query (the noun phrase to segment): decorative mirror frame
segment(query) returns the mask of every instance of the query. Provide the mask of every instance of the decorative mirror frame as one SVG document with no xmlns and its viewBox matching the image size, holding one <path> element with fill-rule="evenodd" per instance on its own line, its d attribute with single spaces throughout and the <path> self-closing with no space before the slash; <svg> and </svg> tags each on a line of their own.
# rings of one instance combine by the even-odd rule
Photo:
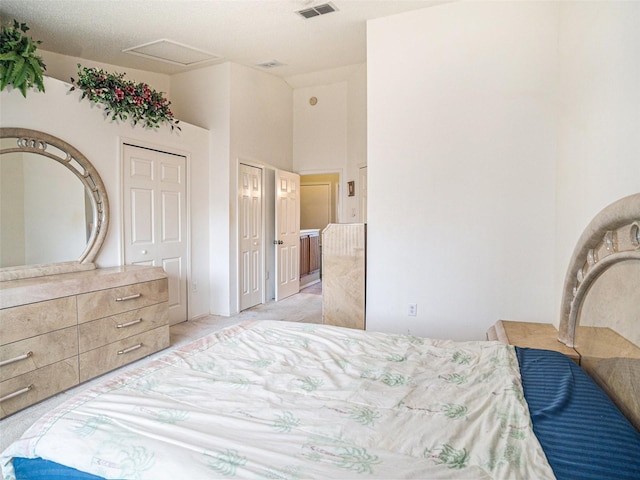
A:
<svg viewBox="0 0 640 480">
<path fill-rule="evenodd" d="M 16 147 L 0 149 L 0 154 L 18 152 L 39 154 L 58 162 L 70 170 L 83 184 L 89 194 L 93 211 L 94 224 L 85 249 L 77 261 L 0 268 L 0 281 L 5 281 L 86 270 L 90 270 L 95 268 L 93 261 L 103 245 L 108 229 L 109 217 L 109 207 L 106 189 L 96 169 L 86 157 L 70 144 L 54 136 L 35 130 L 20 128 L 0 128 L 0 138 L 18 138 Z M 65 154 L 64 158 L 46 149 L 50 144 Z"/>
</svg>

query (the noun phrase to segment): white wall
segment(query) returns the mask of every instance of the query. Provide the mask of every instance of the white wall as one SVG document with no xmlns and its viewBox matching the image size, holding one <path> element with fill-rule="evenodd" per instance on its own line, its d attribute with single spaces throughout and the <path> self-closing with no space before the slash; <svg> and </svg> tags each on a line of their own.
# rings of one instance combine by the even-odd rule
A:
<svg viewBox="0 0 640 480">
<path fill-rule="evenodd" d="M 121 123 L 105 120 L 102 107 L 94 105 L 87 100 L 80 100 L 81 95 L 79 91 L 68 93 L 70 85 L 46 76 L 45 81 L 46 93 L 29 91 L 26 99 L 17 91 L 8 88 L 0 93 L 2 111 L 0 126 L 36 129 L 55 136 L 71 144 L 87 157 L 98 171 L 106 187 L 111 211 L 109 229 L 104 245 L 96 260 L 98 267 L 119 266 L 123 259 L 122 244 L 121 160 L 120 155 L 121 140 L 126 139 L 189 155 L 191 224 L 191 249 L 192 280 L 198 282 L 199 293 L 190 295 L 189 312 L 190 318 L 208 313 L 208 277 L 199 266 L 209 264 L 208 251 L 208 218 L 199 214 L 206 206 L 208 192 L 198 179 L 208 178 L 208 131 L 185 123 L 181 123 L 182 131 L 171 131 L 167 125 L 151 131 L 128 123 Z"/>
<path fill-rule="evenodd" d="M 557 256 L 555 276 L 555 309 L 554 322 L 558 323 L 563 281 L 575 243 L 588 223 L 602 208 L 624 196 L 640 192 L 640 2 L 567 2 L 561 6 L 559 45 L 559 139 L 557 209 Z"/>
<path fill-rule="evenodd" d="M 210 188 L 209 209 L 211 232 L 211 274 L 210 309 L 212 313 L 227 315 L 237 312 L 237 289 L 238 285 L 236 188 L 238 163 L 242 161 L 268 168 L 279 168 L 292 171 L 292 110 L 291 89 L 282 79 L 257 70 L 230 63 L 219 65 L 172 76 L 171 89 L 175 114 L 211 130 Z M 265 254 L 269 254 L 272 246 L 267 239 Z M 272 209 L 266 221 L 273 221 Z"/>
<path fill-rule="evenodd" d="M 341 173 L 340 221 L 344 223 L 357 221 L 358 215 L 358 206 L 357 197 L 347 197 L 347 182 L 358 179 L 358 167 L 366 164 L 366 65 L 357 65 L 344 72 L 344 80 L 328 83 L 321 83 L 326 78 L 325 71 L 305 76 L 303 83 L 298 79 L 295 83 L 304 84 L 294 89 L 293 96 L 294 109 L 293 136 L 293 158 L 294 170 L 302 174 L 309 174 L 323 172 L 337 172 Z M 311 97 L 317 97 L 317 104 L 312 106 L 309 102 Z"/>
<path fill-rule="evenodd" d="M 231 116 L 231 165 L 229 183 L 232 187 L 229 203 L 229 217 L 231 225 L 229 249 L 230 253 L 231 287 L 230 305 L 231 313 L 238 312 L 238 227 L 236 187 L 238 183 L 238 163 L 243 162 L 263 167 L 270 172 L 264 179 L 272 185 L 263 185 L 266 229 L 264 254 L 269 278 L 266 283 L 266 300 L 273 298 L 271 291 L 275 288 L 275 248 L 272 242 L 275 238 L 275 177 L 271 173 L 275 168 L 294 172 L 292 147 L 293 139 L 293 112 L 292 89 L 283 79 L 255 69 L 232 63 L 231 78 L 232 91 Z"/>
<path fill-rule="evenodd" d="M 347 159 L 347 81 L 331 84 L 299 88 L 293 91 L 294 107 L 294 139 L 293 144 L 295 171 L 306 173 L 314 169 L 330 170 L 343 168 Z M 317 103 L 313 105 L 309 104 L 312 97 L 317 98 Z"/>
<path fill-rule="evenodd" d="M 292 170 L 293 114 L 292 89 L 282 78 L 248 67 L 232 63 L 231 68 L 232 81 L 231 138 L 231 157 L 249 160 L 262 161 L 276 168 Z"/>
<path fill-rule="evenodd" d="M 469 2 L 447 4 L 372 21 L 368 25 L 368 164 L 369 186 L 367 286 L 367 328 L 462 340 L 483 338 L 487 328 L 499 319 L 548 322 L 552 321 L 557 131 L 557 40 L 558 8 L 556 3 L 488 2 Z M 418 303 L 418 317 L 407 317 L 408 303 Z"/>
<path fill-rule="evenodd" d="M 174 114 L 186 121 L 209 129 L 209 142 L 210 158 L 204 161 L 208 167 L 207 174 L 195 181 L 207 182 L 207 197 L 202 199 L 205 203 L 201 215 L 208 219 L 209 230 L 205 232 L 194 232 L 195 236 L 201 233 L 209 239 L 208 248 L 209 262 L 201 267 L 207 271 L 209 288 L 206 292 L 209 305 L 209 312 L 225 315 L 229 315 L 231 273 L 229 267 L 231 258 L 229 248 L 230 227 L 228 201 L 230 193 L 230 121 L 231 90 L 230 63 L 195 70 L 172 76 L 171 81 Z"/>
<path fill-rule="evenodd" d="M 346 213 L 346 222 L 358 222 L 365 218 L 360 210 L 359 197 L 360 193 L 359 176 L 359 168 L 367 165 L 367 65 L 363 64 L 358 66 L 357 70 L 347 78 L 348 85 L 347 138 L 347 156 L 346 181 L 354 181 L 356 196 L 348 197 L 346 187 L 343 191 L 345 196 L 344 208 Z"/>
<path fill-rule="evenodd" d="M 340 173 L 340 202 L 338 215 L 341 222 L 346 222 L 345 211 L 343 207 L 345 197 L 344 192 L 346 188 L 345 169 L 347 164 L 348 154 L 347 116 L 348 112 L 348 85 L 346 81 L 336 83 L 297 88 L 293 92 L 294 111 L 293 146 L 294 170 L 301 174 L 323 173 L 330 172 Z M 312 97 L 317 98 L 317 103 L 313 105 L 309 104 Z"/>
</svg>

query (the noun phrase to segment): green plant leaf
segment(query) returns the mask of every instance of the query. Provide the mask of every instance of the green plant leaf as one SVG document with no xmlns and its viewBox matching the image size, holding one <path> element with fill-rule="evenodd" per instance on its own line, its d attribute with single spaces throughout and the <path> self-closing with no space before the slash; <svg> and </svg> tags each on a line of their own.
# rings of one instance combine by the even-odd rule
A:
<svg viewBox="0 0 640 480">
<path fill-rule="evenodd" d="M 21 57 L 17 53 L 13 51 L 11 51 L 0 54 L 0 61 L 15 61 L 19 59 Z"/>
<path fill-rule="evenodd" d="M 46 67 L 39 56 L 35 54 L 39 41 L 35 41 L 24 35 L 29 29 L 25 23 L 18 23 L 14 18 L 13 25 L 0 29 L 0 90 L 4 90 L 10 84 L 26 97 L 27 89 L 35 85 L 39 91 L 44 91 L 43 71 Z"/>
<path fill-rule="evenodd" d="M 38 60 L 33 58 L 29 58 L 28 62 L 30 66 L 30 71 L 31 81 L 37 86 L 39 91 L 44 91 L 43 77 L 43 73 L 40 67 Z"/>
<path fill-rule="evenodd" d="M 16 87 L 20 87 L 24 83 L 25 79 L 25 73 L 26 63 L 25 59 L 21 57 L 21 58 L 14 63 L 14 67 L 10 78 L 10 82 Z"/>
<path fill-rule="evenodd" d="M 15 75 L 14 74 L 16 67 L 17 62 L 11 62 L 8 66 L 8 67 L 3 78 L 3 84 L 2 88 L 4 89 L 7 85 L 12 84 L 12 79 Z"/>
<path fill-rule="evenodd" d="M 0 91 L 5 89 L 8 84 L 8 77 L 9 77 L 8 73 L 8 69 L 2 68 L 2 73 L 0 77 Z"/>
</svg>

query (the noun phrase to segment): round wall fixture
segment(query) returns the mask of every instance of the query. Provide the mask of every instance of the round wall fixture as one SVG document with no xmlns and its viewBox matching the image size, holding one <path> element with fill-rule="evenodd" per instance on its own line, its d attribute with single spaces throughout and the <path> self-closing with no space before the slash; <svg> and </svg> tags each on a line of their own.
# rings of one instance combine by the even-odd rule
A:
<svg viewBox="0 0 640 480">
<path fill-rule="evenodd" d="M 317 97 L 314 96 L 309 99 L 309 104 L 313 106 L 315 106 L 316 105 L 318 101 Z"/>
</svg>

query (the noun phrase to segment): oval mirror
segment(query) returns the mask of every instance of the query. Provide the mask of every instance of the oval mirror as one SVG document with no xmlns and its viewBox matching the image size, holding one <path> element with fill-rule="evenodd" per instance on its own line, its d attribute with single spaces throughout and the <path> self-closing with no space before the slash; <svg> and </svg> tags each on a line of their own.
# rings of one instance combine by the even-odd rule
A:
<svg viewBox="0 0 640 480">
<path fill-rule="evenodd" d="M 0 280 L 9 280 L 91 269 L 95 268 L 93 261 L 104 241 L 108 224 L 108 202 L 105 187 L 96 170 L 86 157 L 73 147 L 62 140 L 42 132 L 27 129 L 11 128 L 0 128 Z"/>
</svg>

